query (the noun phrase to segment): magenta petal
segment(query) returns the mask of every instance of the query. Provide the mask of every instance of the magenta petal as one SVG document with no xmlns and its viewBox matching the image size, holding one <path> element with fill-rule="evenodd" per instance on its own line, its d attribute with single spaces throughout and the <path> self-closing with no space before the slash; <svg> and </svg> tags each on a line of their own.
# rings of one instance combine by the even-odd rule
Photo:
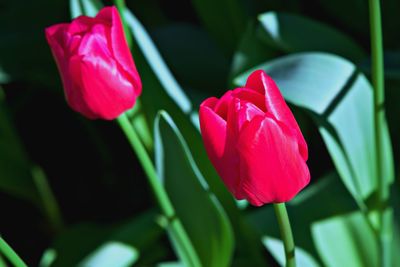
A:
<svg viewBox="0 0 400 267">
<path fill-rule="evenodd" d="M 80 62 L 76 59 L 71 62 L 70 70 L 74 80 L 79 88 L 80 93 L 76 92 L 67 91 L 67 100 L 74 109 L 82 113 L 86 116 L 93 119 L 98 118 L 106 119 L 110 120 L 115 118 L 125 111 L 133 107 L 136 97 L 134 89 L 131 83 L 124 78 L 118 71 L 115 61 L 111 58 L 89 57 L 80 58 Z"/>
<path fill-rule="evenodd" d="M 294 132 L 299 146 L 299 150 L 304 159 L 307 160 L 308 156 L 308 150 L 307 145 L 302 134 L 298 125 L 291 111 L 287 105 L 279 89 L 273 80 L 262 70 L 259 70 L 252 73 L 248 78 L 246 84 L 246 88 L 250 88 L 264 95 L 265 97 L 265 103 L 267 111 L 273 115 L 276 119 L 285 124 Z"/>
<path fill-rule="evenodd" d="M 310 177 L 309 171 L 304 159 L 299 152 L 296 137 L 288 127 L 269 116 L 265 117 L 257 116 L 243 128 L 240 134 L 237 147 L 240 157 L 240 186 L 246 194 L 248 201 L 254 205 L 259 206 L 268 203 L 275 203 L 286 202 L 290 200 L 303 188 L 309 183 Z"/>
<path fill-rule="evenodd" d="M 228 112 L 229 105 L 233 98 L 232 93 L 232 91 L 227 91 L 215 105 L 213 109 L 222 119 L 226 121 L 227 120 Z"/>
<path fill-rule="evenodd" d="M 113 6 L 104 8 L 99 12 L 96 18 L 105 20 L 111 23 L 111 42 L 110 42 L 113 54 L 118 63 L 123 68 L 126 73 L 128 73 L 132 83 L 135 85 L 136 95 L 140 95 L 142 88 L 140 77 L 137 71 L 130 51 L 127 42 L 125 38 L 124 31 L 121 19 L 117 9 Z"/>
<path fill-rule="evenodd" d="M 214 100 L 214 98 L 205 100 L 200 107 L 199 113 L 201 133 L 207 153 L 212 163 L 215 167 L 218 173 L 229 190 L 236 198 L 243 199 L 241 191 L 237 187 L 239 176 L 239 165 L 238 156 L 235 150 L 235 145 L 228 142 L 227 137 L 226 121 L 224 120 L 209 107 L 204 105 Z"/>
</svg>

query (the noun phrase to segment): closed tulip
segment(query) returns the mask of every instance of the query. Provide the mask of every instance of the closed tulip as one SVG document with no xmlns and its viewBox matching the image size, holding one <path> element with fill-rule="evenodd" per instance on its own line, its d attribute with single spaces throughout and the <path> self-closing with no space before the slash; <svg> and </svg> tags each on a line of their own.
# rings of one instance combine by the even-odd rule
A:
<svg viewBox="0 0 400 267">
<path fill-rule="evenodd" d="M 95 17 L 79 16 L 70 23 L 64 23 L 51 26 L 45 30 L 47 40 L 49 44 L 61 75 L 66 99 L 72 109 L 91 119 L 103 119 L 110 120 L 115 118 L 125 111 L 133 107 L 136 99 L 141 94 L 141 82 L 125 38 L 120 17 L 115 7 L 105 7 Z"/>
<path fill-rule="evenodd" d="M 308 156 L 307 145 L 296 121 L 275 83 L 264 71 L 258 70 L 250 75 L 245 86 L 225 93 L 220 99 L 213 97 L 207 99 L 200 105 L 200 123 L 202 136 L 208 156 L 230 192 L 238 199 L 247 199 L 252 205 L 259 206 L 268 203 L 276 203 L 287 202 L 309 183 L 310 175 L 306 163 Z"/>
</svg>

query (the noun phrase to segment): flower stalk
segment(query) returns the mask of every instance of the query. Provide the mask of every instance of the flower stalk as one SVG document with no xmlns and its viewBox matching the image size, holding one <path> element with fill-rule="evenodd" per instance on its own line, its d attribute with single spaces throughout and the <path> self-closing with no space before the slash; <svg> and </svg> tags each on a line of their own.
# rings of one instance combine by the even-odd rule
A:
<svg viewBox="0 0 400 267">
<path fill-rule="evenodd" d="M 6 242 L 3 238 L 0 237 L 0 252 L 16 267 L 27 267 L 27 265 L 25 263 L 17 254 Z"/>
<path fill-rule="evenodd" d="M 385 267 L 391 266 L 390 243 L 390 239 L 387 238 L 387 233 L 390 232 L 391 222 L 391 216 L 389 216 L 385 206 L 389 198 L 389 187 L 385 180 L 387 178 L 383 176 L 383 152 L 381 147 L 383 142 L 382 135 L 382 129 L 385 120 L 384 105 L 384 74 L 383 51 L 382 30 L 381 19 L 380 0 L 369 0 L 370 29 L 371 37 L 371 49 L 372 67 L 371 72 L 373 88 L 374 112 L 375 146 L 377 158 L 376 167 L 376 174 L 378 178 L 378 186 L 379 212 L 379 237 L 380 259 L 380 266 Z"/>
<path fill-rule="evenodd" d="M 279 225 L 281 236 L 283 242 L 285 254 L 286 262 L 286 267 L 294 267 L 296 266 L 295 255 L 295 246 L 292 232 L 290 222 L 286 208 L 285 203 L 276 203 L 274 204 L 273 204 L 277 220 Z"/>
<path fill-rule="evenodd" d="M 185 260 L 189 267 L 199 266 L 197 254 L 196 254 L 184 229 L 181 223 L 177 220 L 174 208 L 158 176 L 153 163 L 144 146 L 141 142 L 132 124 L 129 120 L 126 114 L 122 114 L 117 119 L 118 123 L 125 134 L 135 153 L 147 177 L 152 190 L 159 206 L 163 214 L 169 223 L 168 228 L 172 237 L 176 242 L 182 244 L 179 246 L 185 248 L 181 255 Z"/>
</svg>

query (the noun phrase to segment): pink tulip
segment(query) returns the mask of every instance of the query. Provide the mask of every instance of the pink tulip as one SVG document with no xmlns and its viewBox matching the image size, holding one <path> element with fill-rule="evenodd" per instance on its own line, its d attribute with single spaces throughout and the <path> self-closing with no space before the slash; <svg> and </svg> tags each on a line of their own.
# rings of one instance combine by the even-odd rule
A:
<svg viewBox="0 0 400 267">
<path fill-rule="evenodd" d="M 275 83 L 264 71 L 259 70 L 252 73 L 247 80 L 245 87 L 226 92 L 220 99 L 213 97 L 207 99 L 200 105 L 200 120 L 201 132 L 208 156 L 230 192 L 238 199 L 247 199 L 252 205 L 259 206 L 268 203 L 279 203 L 289 201 L 310 182 L 310 175 L 306 163 L 308 156 L 307 145 L 296 121 Z"/>
<path fill-rule="evenodd" d="M 70 23 L 59 24 L 46 28 L 46 36 L 61 75 L 67 101 L 72 109 L 91 119 L 105 119 L 110 120 L 115 118 L 125 111 L 133 107 L 136 99 L 141 94 L 141 81 L 125 39 L 121 20 L 116 7 L 105 7 L 93 18 L 85 16 L 78 17 Z"/>
</svg>

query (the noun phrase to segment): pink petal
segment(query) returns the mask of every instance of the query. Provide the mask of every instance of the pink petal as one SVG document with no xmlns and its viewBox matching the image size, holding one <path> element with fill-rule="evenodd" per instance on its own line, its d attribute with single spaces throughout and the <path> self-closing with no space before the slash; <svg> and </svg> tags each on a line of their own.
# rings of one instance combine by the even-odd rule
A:
<svg viewBox="0 0 400 267">
<path fill-rule="evenodd" d="M 273 80 L 262 70 L 259 70 L 254 72 L 249 76 L 245 87 L 250 88 L 264 95 L 265 97 L 265 104 L 268 112 L 269 112 L 278 120 L 285 124 L 294 131 L 298 144 L 300 153 L 306 161 L 308 157 L 308 152 L 307 145 L 302 134 L 298 125 L 292 113 L 286 103 L 279 89 Z"/>
<path fill-rule="evenodd" d="M 240 99 L 245 101 L 250 102 L 256 106 L 261 110 L 266 113 L 265 99 L 264 94 L 261 94 L 254 90 L 246 88 L 238 88 L 233 91 L 233 96 Z"/>
<path fill-rule="evenodd" d="M 142 87 L 141 81 L 135 65 L 124 34 L 124 31 L 121 19 L 117 9 L 113 6 L 111 7 L 106 7 L 101 10 L 96 17 L 96 19 L 101 19 L 111 23 L 111 38 L 110 42 L 112 51 L 114 55 L 114 57 L 121 66 L 124 71 L 129 74 L 129 78 L 134 85 L 137 95 L 140 95 Z"/>
<path fill-rule="evenodd" d="M 212 163 L 230 192 L 238 199 L 243 199 L 241 191 L 237 186 L 239 177 L 239 159 L 235 149 L 235 144 L 231 145 L 232 139 L 228 143 L 227 135 L 226 121 L 217 114 L 207 105 L 211 102 L 215 103 L 215 99 L 208 99 L 201 104 L 199 112 L 201 133 L 207 153 Z"/>
<path fill-rule="evenodd" d="M 243 125 L 252 120 L 254 117 L 259 115 L 263 116 L 265 113 L 252 103 L 242 100 L 238 98 L 233 98 L 230 104 L 228 109 L 227 126 L 232 136 L 232 139 L 236 139 Z"/>
<path fill-rule="evenodd" d="M 237 147 L 240 157 L 240 185 L 246 195 L 247 200 L 254 205 L 259 206 L 268 203 L 273 203 L 286 202 L 293 198 L 297 193 L 309 183 L 310 177 L 309 171 L 304 159 L 299 153 L 296 137 L 288 127 L 269 116 L 263 117 L 257 116 L 241 130 Z"/>
<path fill-rule="evenodd" d="M 70 63 L 70 71 L 76 85 L 80 92 L 75 92 L 67 91 L 67 98 L 68 102 L 74 110 L 82 113 L 88 117 L 93 119 L 98 118 L 106 119 L 110 120 L 115 118 L 128 109 L 132 108 L 135 102 L 136 96 L 135 91 L 132 85 L 118 70 L 116 62 L 111 58 L 104 58 L 99 55 L 95 57 L 85 57 L 78 59 L 77 55 Z"/>
<path fill-rule="evenodd" d="M 226 121 L 227 119 L 228 113 L 228 109 L 229 105 L 233 98 L 232 93 L 232 91 L 227 91 L 215 105 L 213 109 L 222 119 Z"/>
</svg>

